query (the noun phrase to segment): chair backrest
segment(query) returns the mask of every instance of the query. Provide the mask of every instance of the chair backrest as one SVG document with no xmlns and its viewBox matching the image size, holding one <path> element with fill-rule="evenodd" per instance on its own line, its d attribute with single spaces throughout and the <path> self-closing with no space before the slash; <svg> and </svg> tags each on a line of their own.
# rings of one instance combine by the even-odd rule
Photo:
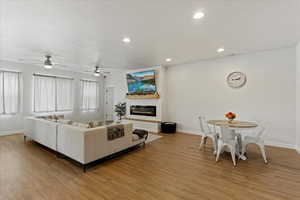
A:
<svg viewBox="0 0 300 200">
<path fill-rule="evenodd" d="M 255 137 L 260 138 L 261 138 L 265 135 L 266 131 L 266 128 L 267 130 L 270 124 L 269 122 L 265 121 L 259 119 L 254 117 L 253 120 L 254 121 L 256 122 L 258 126 L 257 127 L 255 130 Z"/>
<path fill-rule="evenodd" d="M 208 134 L 211 132 L 206 120 L 204 116 L 199 116 L 199 118 L 200 128 L 203 133 Z"/>
<path fill-rule="evenodd" d="M 263 137 L 265 133 L 267 128 L 268 128 L 269 124 L 268 122 L 258 121 L 258 128 L 256 137 L 258 138 L 262 138 Z"/>
<path fill-rule="evenodd" d="M 226 141 L 235 140 L 235 136 L 237 135 L 234 134 L 234 130 L 233 130 L 226 126 L 221 126 L 220 129 L 220 135 L 219 133 L 220 139 L 223 139 L 221 140 Z"/>
</svg>

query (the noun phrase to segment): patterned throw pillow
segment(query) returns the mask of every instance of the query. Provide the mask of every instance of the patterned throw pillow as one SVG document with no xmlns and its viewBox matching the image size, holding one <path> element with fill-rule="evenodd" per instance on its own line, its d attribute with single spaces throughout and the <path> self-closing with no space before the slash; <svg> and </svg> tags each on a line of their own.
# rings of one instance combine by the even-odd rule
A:
<svg viewBox="0 0 300 200">
<path fill-rule="evenodd" d="M 95 123 L 93 121 L 89 121 L 91 122 L 88 122 L 88 128 L 94 128 L 95 127 Z"/>
</svg>

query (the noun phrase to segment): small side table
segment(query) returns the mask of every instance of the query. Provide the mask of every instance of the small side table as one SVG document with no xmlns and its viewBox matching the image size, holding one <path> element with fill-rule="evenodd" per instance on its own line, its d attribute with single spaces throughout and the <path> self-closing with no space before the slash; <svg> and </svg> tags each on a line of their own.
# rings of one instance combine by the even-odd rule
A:
<svg viewBox="0 0 300 200">
<path fill-rule="evenodd" d="M 172 122 L 162 122 L 161 125 L 161 132 L 163 133 L 172 134 L 176 133 L 176 123 Z"/>
</svg>

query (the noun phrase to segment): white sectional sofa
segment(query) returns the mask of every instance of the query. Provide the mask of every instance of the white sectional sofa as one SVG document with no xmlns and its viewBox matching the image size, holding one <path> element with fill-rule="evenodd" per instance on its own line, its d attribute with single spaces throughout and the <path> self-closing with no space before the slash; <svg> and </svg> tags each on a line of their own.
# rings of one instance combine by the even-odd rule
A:
<svg viewBox="0 0 300 200">
<path fill-rule="evenodd" d="M 56 145 L 57 147 L 57 133 L 58 123 L 47 120 L 35 118 L 33 117 L 29 117 L 25 119 L 24 128 L 24 135 L 29 138 L 51 149 L 56 151 L 57 150 Z"/>
<path fill-rule="evenodd" d="M 85 172 L 85 167 L 87 164 L 131 147 L 144 143 L 146 139 L 136 139 L 133 135 L 133 127 L 132 123 L 113 124 L 108 126 L 101 126 L 94 128 L 85 128 L 67 124 L 31 117 L 25 119 L 25 126 L 24 136 L 29 138 L 49 148 L 67 156 L 68 157 L 82 164 Z M 115 126 L 122 125 L 124 128 L 124 136 L 109 141 L 107 132 L 109 126 Z"/>
</svg>

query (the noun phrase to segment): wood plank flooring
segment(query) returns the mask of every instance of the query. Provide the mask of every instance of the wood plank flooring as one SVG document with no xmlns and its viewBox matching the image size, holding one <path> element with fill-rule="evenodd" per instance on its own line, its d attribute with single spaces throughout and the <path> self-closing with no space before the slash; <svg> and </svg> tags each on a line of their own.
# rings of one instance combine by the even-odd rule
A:
<svg viewBox="0 0 300 200">
<path fill-rule="evenodd" d="M 258 150 L 255 146 L 250 146 L 247 161 L 239 161 L 237 167 L 233 167 L 229 154 L 222 155 L 219 162 L 215 163 L 215 158 L 212 154 L 211 144 L 205 151 L 198 151 L 200 136 L 177 133 L 173 135 L 165 135 L 160 139 L 148 144 L 146 148 L 133 151 L 102 163 L 87 170 L 87 173 L 83 173 L 82 169 L 67 160 L 57 158 L 55 154 L 35 143 L 31 142 L 24 143 L 22 135 L 0 136 L 0 200 L 6 200 L 31 199 L 35 200 L 51 199 L 55 200 L 64 199 L 80 200 L 84 199 L 111 200 L 177 200 L 181 199 L 190 200 L 200 200 L 204 199 L 219 200 L 229 200 L 233 199 L 240 200 L 300 200 L 300 155 L 293 150 L 271 147 L 267 147 L 269 162 L 268 166 L 264 164 Z"/>
</svg>

